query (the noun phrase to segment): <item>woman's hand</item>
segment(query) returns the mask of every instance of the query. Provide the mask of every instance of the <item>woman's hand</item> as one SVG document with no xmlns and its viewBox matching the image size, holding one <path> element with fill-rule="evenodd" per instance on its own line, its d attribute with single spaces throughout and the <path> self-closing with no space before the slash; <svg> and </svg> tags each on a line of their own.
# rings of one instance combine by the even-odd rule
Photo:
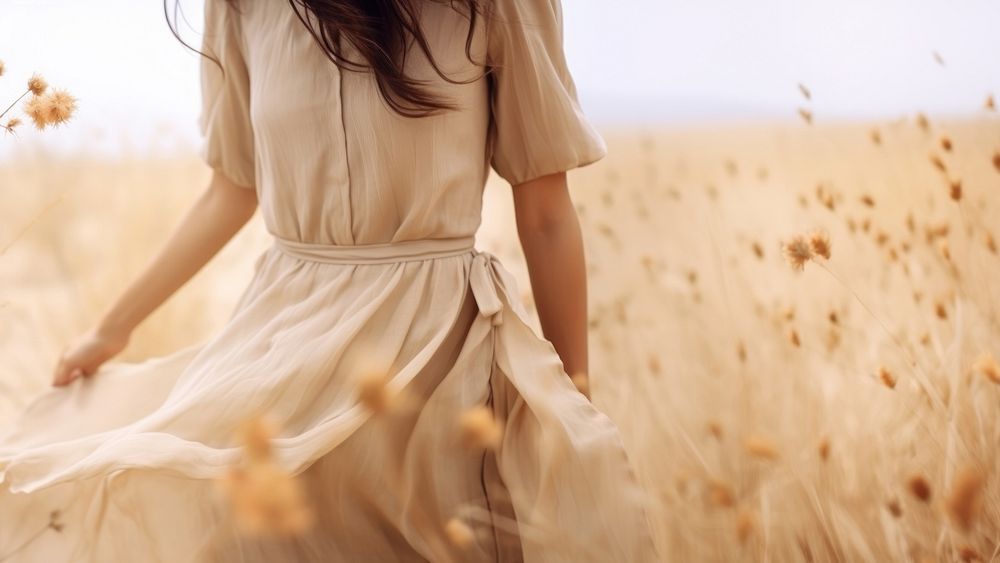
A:
<svg viewBox="0 0 1000 563">
<path fill-rule="evenodd" d="M 117 334 L 97 329 L 92 329 L 79 337 L 64 350 L 56 367 L 52 385 L 56 387 L 68 385 L 77 378 L 94 374 L 102 364 L 122 351 L 128 343 L 129 334 Z"/>
</svg>

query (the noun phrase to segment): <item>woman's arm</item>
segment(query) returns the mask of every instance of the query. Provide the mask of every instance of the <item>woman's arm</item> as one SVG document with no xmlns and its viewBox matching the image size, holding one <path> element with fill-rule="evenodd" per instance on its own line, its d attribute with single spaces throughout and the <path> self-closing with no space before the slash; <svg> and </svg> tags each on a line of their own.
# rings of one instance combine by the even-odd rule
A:
<svg viewBox="0 0 1000 563">
<path fill-rule="evenodd" d="M 255 190 L 234 184 L 220 173 L 215 172 L 208 187 L 188 211 L 158 254 L 109 308 L 95 327 L 86 333 L 64 351 L 55 370 L 53 386 L 63 386 L 81 376 L 94 374 L 101 364 L 124 349 L 134 328 L 191 278 L 249 221 L 258 206 Z"/>
<path fill-rule="evenodd" d="M 513 186 L 514 207 L 518 234 L 526 259 L 530 281 L 543 334 L 551 342 L 562 360 L 566 373 L 573 376 L 581 390 L 589 397 L 587 389 L 588 359 L 587 324 L 587 290 L 586 267 L 583 243 L 578 217 L 570 197 L 565 172 L 545 176 Z"/>
</svg>

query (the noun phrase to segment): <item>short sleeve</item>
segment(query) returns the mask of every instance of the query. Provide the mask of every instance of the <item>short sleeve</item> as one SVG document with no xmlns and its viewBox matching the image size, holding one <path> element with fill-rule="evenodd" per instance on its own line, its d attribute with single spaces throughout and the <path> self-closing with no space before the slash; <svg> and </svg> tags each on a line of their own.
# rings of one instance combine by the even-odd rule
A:
<svg viewBox="0 0 1000 563">
<path fill-rule="evenodd" d="M 225 0 L 205 0 L 205 16 L 202 52 L 216 59 L 219 64 L 206 57 L 201 58 L 202 107 L 199 124 L 203 138 L 200 153 L 203 160 L 214 169 L 219 171 L 234 183 L 247 188 L 255 187 L 255 159 L 253 131 L 249 111 L 250 95 L 249 76 L 244 56 L 244 45 L 238 12 Z"/>
<path fill-rule="evenodd" d="M 514 185 L 546 175 L 586 165 L 603 158 L 607 153 L 606 143 L 584 114 L 579 103 L 574 81 L 568 68 L 563 47 L 562 9 L 560 0 L 496 0 L 489 20 L 487 64 L 491 69 L 492 153 L 491 164 L 500 176 Z"/>
</svg>

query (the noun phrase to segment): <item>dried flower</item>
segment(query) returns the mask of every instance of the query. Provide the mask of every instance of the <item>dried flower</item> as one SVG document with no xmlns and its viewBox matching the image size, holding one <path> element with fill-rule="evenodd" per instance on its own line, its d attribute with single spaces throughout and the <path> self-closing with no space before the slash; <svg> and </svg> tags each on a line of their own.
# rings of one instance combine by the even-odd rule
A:
<svg viewBox="0 0 1000 563">
<path fill-rule="evenodd" d="M 880 146 L 882 143 L 882 138 L 880 130 L 878 128 L 874 128 L 870 130 L 869 135 L 871 140 L 875 145 Z"/>
<path fill-rule="evenodd" d="M 793 269 L 803 271 L 805 263 L 813 258 L 812 250 L 803 236 L 796 236 L 784 245 L 783 249 L 786 259 Z"/>
<path fill-rule="evenodd" d="M 19 127 L 22 123 L 22 119 L 14 117 L 16 118 L 10 118 L 7 122 L 3 127 L 8 133 L 13 133 L 17 127 Z"/>
<path fill-rule="evenodd" d="M 919 474 L 914 474 L 907 479 L 907 487 L 914 497 L 923 502 L 927 503 L 931 500 L 932 493 L 930 485 L 926 478 Z"/>
<path fill-rule="evenodd" d="M 389 386 L 389 375 L 383 369 L 369 369 L 359 377 L 357 385 L 358 398 L 361 403 L 375 414 L 381 414 L 390 410 L 396 403 L 397 395 Z"/>
<path fill-rule="evenodd" d="M 962 184 L 961 180 L 955 180 L 950 182 L 949 186 L 950 188 L 950 196 L 952 200 L 956 201 L 960 201 L 962 197 Z"/>
<path fill-rule="evenodd" d="M 708 482 L 709 499 L 712 504 L 719 507 L 731 507 L 735 505 L 735 494 L 731 486 L 727 483 L 718 479 L 714 479 Z"/>
<path fill-rule="evenodd" d="M 947 152 L 951 152 L 953 148 L 953 144 L 951 139 L 947 136 L 942 136 L 940 139 L 940 144 L 943 150 Z"/>
<path fill-rule="evenodd" d="M 467 410 L 461 414 L 459 422 L 463 445 L 470 449 L 494 449 L 499 446 L 503 434 L 501 426 L 495 420 L 491 409 L 486 406 L 480 405 Z"/>
<path fill-rule="evenodd" d="M 55 90 L 43 96 L 34 96 L 25 103 L 24 112 L 32 119 L 37 129 L 42 130 L 51 125 L 59 125 L 71 118 L 76 109 L 76 99 L 64 90 Z"/>
<path fill-rule="evenodd" d="M 884 366 L 880 366 L 877 371 L 877 376 L 881 383 L 890 389 L 894 389 L 896 385 L 897 381 L 896 377 Z"/>
<path fill-rule="evenodd" d="M 794 329 L 789 329 L 788 334 L 788 339 L 791 344 L 796 348 L 801 347 L 801 341 L 798 332 Z"/>
<path fill-rule="evenodd" d="M 37 74 L 35 74 L 28 80 L 27 86 L 28 90 L 35 96 L 39 96 L 43 95 L 48 87 L 48 84 L 44 78 Z"/>
<path fill-rule="evenodd" d="M 919 128 L 925 132 L 929 131 L 930 125 L 929 120 L 925 114 L 919 111 L 916 116 L 916 121 Z"/>
<path fill-rule="evenodd" d="M 261 416 L 256 416 L 247 420 L 240 426 L 237 436 L 243 451 L 242 465 L 230 467 L 217 483 L 229 501 L 237 523 L 245 532 L 256 535 L 271 535 L 292 536 L 302 534 L 313 525 L 314 513 L 306 503 L 301 483 L 292 475 L 278 466 L 271 457 L 271 441 L 278 431 L 273 421 Z"/>
<path fill-rule="evenodd" d="M 798 108 L 798 112 L 801 118 L 808 124 L 813 124 L 813 116 L 812 112 L 807 109 L 803 108 Z"/>
<path fill-rule="evenodd" d="M 990 381 L 996 384 L 1000 385 L 1000 367 L 992 353 L 985 352 L 978 359 L 973 366 L 974 370 L 979 372 Z"/>
<path fill-rule="evenodd" d="M 931 153 L 928 158 L 932 165 L 940 171 L 940 172 L 945 173 L 947 172 L 947 167 L 943 160 L 937 154 Z"/>
<path fill-rule="evenodd" d="M 828 234 L 817 231 L 810 235 L 809 242 L 812 252 L 816 255 L 828 260 L 831 258 L 831 246 Z"/>
<path fill-rule="evenodd" d="M 811 100 L 811 92 L 804 84 L 800 83 L 798 85 L 800 92 L 806 100 Z"/>
<path fill-rule="evenodd" d="M 444 527 L 445 536 L 452 545 L 461 549 L 465 549 L 473 543 L 474 539 L 474 535 L 472 529 L 465 523 L 461 520 L 453 517 L 447 521 Z"/>
<path fill-rule="evenodd" d="M 830 441 L 828 437 L 823 437 L 820 441 L 818 445 L 818 452 L 821 460 L 826 461 L 828 460 L 831 450 L 831 445 Z"/>
<path fill-rule="evenodd" d="M 770 460 L 775 460 L 780 457 L 779 453 L 773 442 L 759 436 L 749 436 L 744 442 L 744 448 L 747 453 L 754 457 Z"/>
</svg>

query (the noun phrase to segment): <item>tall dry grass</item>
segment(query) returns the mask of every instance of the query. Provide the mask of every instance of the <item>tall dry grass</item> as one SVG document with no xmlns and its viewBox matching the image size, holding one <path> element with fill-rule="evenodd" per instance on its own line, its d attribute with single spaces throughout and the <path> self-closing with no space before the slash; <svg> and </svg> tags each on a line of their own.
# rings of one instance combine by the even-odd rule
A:
<svg viewBox="0 0 1000 563">
<path fill-rule="evenodd" d="M 571 175 L 572 191 L 584 224 L 591 280 L 591 389 L 595 402 L 618 422 L 642 479 L 652 493 L 651 514 L 660 549 L 673 561 L 913 561 L 996 560 L 1000 555 L 1000 418 L 1000 376 L 989 355 L 1000 355 L 1000 263 L 995 242 L 1000 233 L 1000 124 L 989 113 L 976 122 L 941 123 L 917 116 L 891 123 L 823 125 L 806 108 L 809 124 L 609 132 L 610 157 Z M 47 385 L 59 348 L 88 324 L 141 267 L 208 179 L 207 172 L 196 159 L 59 160 L 27 154 L 0 165 L 0 246 L 37 220 L 0 259 L 0 358 L 0 424 L 26 399 Z M 140 328 L 125 356 L 134 360 L 208 338 L 224 320 L 267 240 L 258 219 L 203 272 Z M 526 270 L 517 245 L 508 187 L 490 183 L 479 245 L 496 253 L 517 277 L 528 302 Z M 801 272 L 789 265 L 783 250 L 795 237 L 817 232 L 830 240 L 830 257 L 803 261 Z"/>
</svg>

